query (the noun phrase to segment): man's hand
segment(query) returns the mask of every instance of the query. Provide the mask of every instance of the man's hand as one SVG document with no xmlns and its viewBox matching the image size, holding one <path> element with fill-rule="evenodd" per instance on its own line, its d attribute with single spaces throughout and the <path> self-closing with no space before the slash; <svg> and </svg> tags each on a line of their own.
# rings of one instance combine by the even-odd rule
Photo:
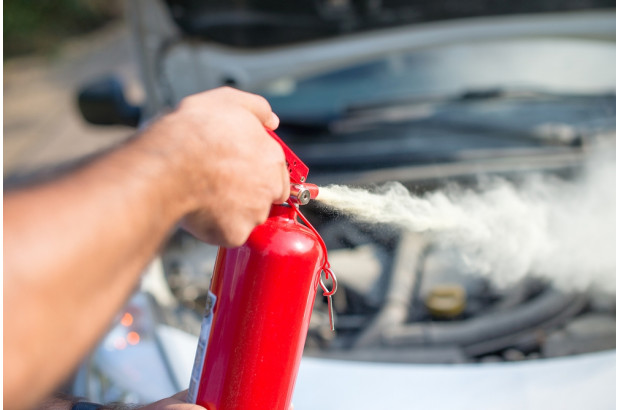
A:
<svg viewBox="0 0 620 410">
<path fill-rule="evenodd" d="M 177 155 L 176 169 L 180 169 L 178 182 L 185 185 L 186 191 L 178 196 L 190 201 L 182 225 L 199 239 L 214 244 L 226 246 L 239 246 L 245 241 L 253 228 L 266 220 L 272 203 L 283 203 L 289 197 L 290 183 L 283 152 L 279 144 L 270 137 L 264 128 L 276 129 L 279 121 L 266 100 L 259 96 L 228 88 L 221 88 L 191 96 L 184 99 L 176 110 L 164 117 L 150 128 L 143 137 L 152 138 L 154 142 L 170 149 L 170 155 Z"/>
<path fill-rule="evenodd" d="M 187 402 L 187 398 L 188 390 L 184 390 L 172 396 L 144 406 L 127 405 L 119 404 L 112 404 L 104 405 L 102 409 L 109 410 L 205 410 L 203 406 Z M 59 394 L 44 401 L 34 408 L 37 410 L 70 410 L 77 401 L 76 399 L 63 394 Z M 288 410 L 294 410 L 293 404 L 291 404 Z"/>
<path fill-rule="evenodd" d="M 129 405 L 121 404 L 104 404 L 102 408 L 106 410 L 204 410 L 204 407 L 191 403 L 187 403 L 187 396 L 188 390 L 184 390 L 172 396 L 144 406 Z M 35 410 L 71 410 L 74 405 L 82 400 L 60 393 L 45 400 L 35 407 Z"/>
<path fill-rule="evenodd" d="M 187 396 L 188 390 L 185 390 L 174 395 L 170 397 L 148 405 L 144 407 L 139 407 L 139 410 L 204 410 L 203 407 L 196 404 L 187 403 Z M 293 404 L 291 404 L 288 410 L 294 410 Z"/>
<path fill-rule="evenodd" d="M 170 397 L 139 408 L 139 410 L 204 410 L 203 407 L 196 404 L 188 403 L 187 400 L 187 396 L 188 390 L 185 390 Z"/>
</svg>

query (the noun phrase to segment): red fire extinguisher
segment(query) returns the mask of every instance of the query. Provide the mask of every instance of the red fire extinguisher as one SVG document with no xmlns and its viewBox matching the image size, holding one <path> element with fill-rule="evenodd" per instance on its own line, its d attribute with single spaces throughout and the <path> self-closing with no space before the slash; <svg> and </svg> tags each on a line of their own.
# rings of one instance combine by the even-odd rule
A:
<svg viewBox="0 0 620 410">
<path fill-rule="evenodd" d="M 333 331 L 333 313 L 330 296 L 336 291 L 336 279 L 329 266 L 325 245 L 317 232 L 299 211 L 298 206 L 305 204 L 318 195 L 318 186 L 305 183 L 309 169 L 272 131 L 268 131 L 281 145 L 284 151 L 291 179 L 291 196 L 286 204 L 274 205 L 266 222 L 255 228 L 244 245 L 233 249 L 220 248 L 214 269 L 190 384 L 189 400 L 211 410 L 244 409 L 274 409 L 288 410 L 291 403 L 295 382 L 308 328 L 316 292 L 320 284 L 327 299 L 331 325 Z M 320 275 L 324 272 L 325 280 L 334 282 L 330 290 Z M 297 217 L 301 218 L 305 225 L 298 222 Z"/>
</svg>

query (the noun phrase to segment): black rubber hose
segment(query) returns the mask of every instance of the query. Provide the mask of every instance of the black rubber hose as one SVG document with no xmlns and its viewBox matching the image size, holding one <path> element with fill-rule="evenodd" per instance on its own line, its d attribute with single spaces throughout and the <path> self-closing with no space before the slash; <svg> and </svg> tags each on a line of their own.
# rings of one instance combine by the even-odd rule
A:
<svg viewBox="0 0 620 410">
<path fill-rule="evenodd" d="M 419 264 L 423 261 L 422 254 L 428 245 L 428 241 L 423 235 L 405 231 L 402 235 L 396 253 L 389 283 L 383 307 L 370 324 L 360 335 L 354 343 L 354 348 L 365 348 L 381 345 L 381 340 L 385 329 L 401 326 L 407 318 L 416 282 L 416 272 L 419 268 Z"/>
<path fill-rule="evenodd" d="M 461 322 L 442 322 L 418 323 L 383 329 L 382 344 L 390 346 L 409 346 L 424 345 L 428 346 L 451 345 L 463 346 L 478 343 L 490 339 L 497 338 L 519 332 L 546 322 L 570 307 L 576 296 L 572 294 L 568 294 L 549 288 L 540 295 L 514 309 L 476 317 Z"/>
</svg>

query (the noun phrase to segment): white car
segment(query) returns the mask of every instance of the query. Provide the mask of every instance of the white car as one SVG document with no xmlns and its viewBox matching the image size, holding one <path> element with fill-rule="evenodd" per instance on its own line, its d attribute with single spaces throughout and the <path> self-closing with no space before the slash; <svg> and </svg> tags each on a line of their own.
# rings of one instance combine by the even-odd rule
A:
<svg viewBox="0 0 620 410">
<path fill-rule="evenodd" d="M 604 2 L 566 3 L 563 10 L 551 10 L 542 2 L 481 7 L 482 3 L 444 4 L 334 1 L 271 5 L 267 1 L 243 8 L 192 1 L 134 0 L 128 3 L 128 16 L 136 38 L 146 98 L 140 110 L 123 110 L 127 124 L 145 121 L 190 94 L 226 84 L 264 95 L 281 119 L 280 136 L 310 168 L 309 183 L 371 187 L 397 181 L 421 199 L 443 194 L 482 206 L 507 204 L 492 196 L 498 183 L 517 197 L 545 198 L 540 207 L 515 210 L 496 208 L 499 223 L 510 221 L 509 228 L 476 248 L 461 240 L 446 243 L 436 236 L 356 218 L 314 203 L 303 209 L 324 238 L 341 287 L 333 301 L 337 314 L 336 333 L 329 332 L 325 302 L 318 295 L 293 399 L 295 409 L 457 408 L 462 409 L 606 409 L 615 407 L 615 207 L 615 114 L 615 6 Z M 215 250 L 178 231 L 144 278 L 141 289 L 119 316 L 119 320 L 75 378 L 74 392 L 96 401 L 150 402 L 188 387 Z M 566 228 L 552 232 L 562 239 L 563 252 L 540 253 L 548 237 L 535 244 L 515 228 L 528 225 L 539 215 Z M 513 260 L 493 260 L 489 253 L 497 243 L 508 244 Z M 88 91 L 82 100 L 87 118 L 104 123 L 88 107 Z M 463 263 L 473 255 L 489 265 Z M 129 344 L 129 333 L 141 335 Z M 473 212 L 467 215 L 475 222 L 480 216 Z"/>
</svg>

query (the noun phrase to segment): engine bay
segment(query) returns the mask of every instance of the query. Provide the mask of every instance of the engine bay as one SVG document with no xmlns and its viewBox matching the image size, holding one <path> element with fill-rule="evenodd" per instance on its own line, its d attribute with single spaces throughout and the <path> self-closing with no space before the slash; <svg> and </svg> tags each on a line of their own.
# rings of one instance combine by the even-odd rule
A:
<svg viewBox="0 0 620 410">
<path fill-rule="evenodd" d="M 332 299 L 336 315 L 335 332 L 330 331 L 327 302 L 318 288 L 304 353 L 309 356 L 348 360 L 406 363 L 460 363 L 532 360 L 585 353 L 615 348 L 615 291 L 607 292 L 591 288 L 571 289 L 558 287 L 556 282 L 532 273 L 506 284 L 497 281 L 494 276 L 485 275 L 464 263 L 463 250 L 454 244 L 447 244 L 429 232 L 412 232 L 392 225 L 361 222 L 346 214 L 317 203 L 312 203 L 302 209 L 327 244 L 331 266 L 338 277 L 338 290 Z M 199 241 L 179 230 L 170 241 L 162 256 L 167 282 L 181 305 L 175 312 L 165 315 L 170 324 L 194 334 L 198 333 L 217 249 Z M 428 193 L 441 188 L 425 187 Z"/>
</svg>

